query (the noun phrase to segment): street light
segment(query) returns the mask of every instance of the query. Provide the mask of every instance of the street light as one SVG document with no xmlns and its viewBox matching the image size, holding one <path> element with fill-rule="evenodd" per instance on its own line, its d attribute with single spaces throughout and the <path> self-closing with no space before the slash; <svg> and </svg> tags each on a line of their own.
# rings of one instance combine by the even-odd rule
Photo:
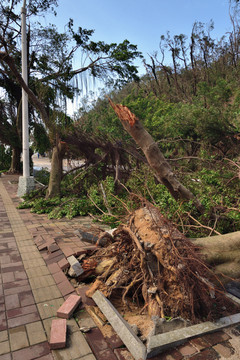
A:
<svg viewBox="0 0 240 360">
<path fill-rule="evenodd" d="M 34 177 L 30 176 L 29 153 L 29 137 L 28 114 L 28 95 L 22 87 L 22 148 L 23 170 L 23 176 L 19 177 L 18 190 L 18 196 L 22 197 L 24 194 L 28 193 L 34 189 Z M 27 47 L 26 24 L 26 0 L 23 0 L 23 5 L 21 9 L 21 32 L 22 38 L 21 42 L 22 46 L 22 77 L 25 83 L 28 85 L 28 80 L 27 57 Z"/>
</svg>

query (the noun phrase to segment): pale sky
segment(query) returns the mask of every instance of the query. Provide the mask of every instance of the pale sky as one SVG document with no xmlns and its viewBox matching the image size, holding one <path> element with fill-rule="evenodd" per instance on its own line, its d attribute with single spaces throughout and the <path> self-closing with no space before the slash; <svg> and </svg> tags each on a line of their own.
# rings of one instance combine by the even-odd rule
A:
<svg viewBox="0 0 240 360">
<path fill-rule="evenodd" d="M 43 25 L 48 23 L 49 21 L 57 25 L 59 31 L 64 31 L 64 25 L 68 22 L 69 18 L 73 18 L 76 29 L 79 26 L 88 29 L 94 29 L 95 33 L 92 39 L 96 41 L 100 40 L 107 43 L 116 42 L 121 42 L 126 39 L 138 46 L 138 50 L 142 52 L 144 57 L 148 60 L 148 55 L 159 50 L 160 35 L 165 35 L 168 30 L 172 36 L 182 34 L 190 35 L 194 22 L 199 21 L 204 23 L 208 23 L 213 19 L 215 28 L 212 33 L 212 37 L 220 39 L 222 35 L 231 30 L 231 24 L 229 14 L 229 0 L 131 0 L 59 0 L 59 4 L 56 17 L 48 16 L 44 19 L 39 19 Z M 138 65 L 140 74 L 144 74 L 145 70 L 140 60 L 136 65 Z M 79 101 L 75 102 L 74 109 L 78 108 Z M 74 65 L 78 67 L 78 59 L 75 59 Z"/>
<path fill-rule="evenodd" d="M 182 33 L 188 35 L 191 33 L 192 25 L 196 20 L 207 24 L 212 19 L 215 25 L 215 29 L 212 33 L 214 37 L 219 38 L 224 34 L 231 29 L 229 14 L 229 1 L 227 0 L 134 0 L 59 0 L 59 5 L 56 18 L 47 16 L 46 20 L 41 20 L 42 23 L 49 20 L 53 22 L 63 31 L 64 27 L 70 17 L 73 18 L 75 25 L 85 28 L 95 30 L 94 40 L 101 40 L 107 42 L 120 42 L 127 39 L 132 43 L 138 45 L 138 49 L 143 53 L 144 57 L 159 49 L 159 44 L 160 36 L 169 30 L 171 35 L 178 35 Z"/>
</svg>

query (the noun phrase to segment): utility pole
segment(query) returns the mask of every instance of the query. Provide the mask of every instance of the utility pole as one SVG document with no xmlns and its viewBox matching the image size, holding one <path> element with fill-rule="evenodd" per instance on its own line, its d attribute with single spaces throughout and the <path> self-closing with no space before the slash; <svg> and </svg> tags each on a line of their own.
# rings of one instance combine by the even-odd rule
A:
<svg viewBox="0 0 240 360">
<path fill-rule="evenodd" d="M 28 95 L 22 87 L 22 149 L 23 171 L 23 176 L 19 177 L 18 192 L 18 196 L 22 196 L 28 193 L 34 189 L 34 178 L 30 174 L 29 151 L 29 126 L 28 121 L 29 123 L 28 114 Z M 25 83 L 28 85 L 28 80 L 27 57 L 27 46 L 26 23 L 26 0 L 23 0 L 23 5 L 21 9 L 21 34 L 22 38 L 21 42 L 22 46 L 22 77 Z"/>
</svg>

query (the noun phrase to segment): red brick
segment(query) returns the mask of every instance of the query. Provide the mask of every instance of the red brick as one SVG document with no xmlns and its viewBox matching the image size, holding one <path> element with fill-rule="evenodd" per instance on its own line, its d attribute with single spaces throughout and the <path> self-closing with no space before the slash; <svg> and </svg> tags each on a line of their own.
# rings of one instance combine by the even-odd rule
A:
<svg viewBox="0 0 240 360">
<path fill-rule="evenodd" d="M 97 357 L 99 359 L 97 355 L 100 351 L 102 351 L 106 349 L 108 349 L 108 345 L 103 336 L 101 332 L 98 328 L 92 328 L 91 331 L 85 334 L 87 340 L 92 350 Z"/>
<path fill-rule="evenodd" d="M 178 351 L 184 356 L 189 356 L 195 354 L 197 352 L 196 348 L 193 347 L 190 343 L 186 343 L 185 345 L 178 347 Z"/>
<path fill-rule="evenodd" d="M 65 269 L 69 268 L 70 265 L 69 264 L 67 260 L 67 259 L 64 258 L 58 262 L 58 266 L 62 269 L 60 270 L 65 270 Z"/>
<path fill-rule="evenodd" d="M 23 349 L 16 351 L 12 353 L 12 359 L 15 360 L 31 360 L 48 355 L 50 352 L 49 344 L 46 342 L 39 344 Z"/>
<path fill-rule="evenodd" d="M 59 246 L 55 243 L 51 243 L 53 244 L 49 244 L 48 247 L 48 251 L 51 253 L 55 252 L 59 250 Z"/>
<path fill-rule="evenodd" d="M 175 349 L 170 349 L 160 354 L 155 356 L 156 357 L 151 358 L 151 360 L 180 360 L 185 359 L 182 354 Z M 188 356 L 187 358 L 189 358 Z"/>
<path fill-rule="evenodd" d="M 37 246 L 39 251 L 46 250 L 48 246 L 49 245 L 45 242 L 43 243 L 42 244 Z"/>
<path fill-rule="evenodd" d="M 68 280 L 65 281 L 58 284 L 57 285 L 62 295 L 65 296 L 72 293 L 73 292 L 75 292 L 75 289 L 74 288 Z"/>
<path fill-rule="evenodd" d="M 199 353 L 195 355 L 190 357 L 189 360 L 215 360 L 219 359 L 219 356 L 216 351 L 211 348 L 210 349 L 206 349 Z"/>
<path fill-rule="evenodd" d="M 2 276 L 3 283 L 13 282 L 15 280 L 14 273 L 15 272 L 10 272 L 6 273 L 3 273 Z"/>
<path fill-rule="evenodd" d="M 31 289 L 29 285 L 25 285 L 25 286 L 18 287 L 14 287 L 9 289 L 4 290 L 4 293 L 5 295 L 20 294 L 20 293 L 30 291 Z"/>
<path fill-rule="evenodd" d="M 230 336 L 226 334 L 226 333 L 222 331 L 217 331 L 219 332 L 216 332 L 203 336 L 203 339 L 209 343 L 209 344 L 213 346 L 217 344 L 227 340 L 230 339 Z"/>
<path fill-rule="evenodd" d="M 53 273 L 53 277 L 56 283 L 57 284 L 64 281 L 68 281 L 68 280 L 65 274 L 61 271 L 59 272 L 58 272 L 54 274 Z"/>
<path fill-rule="evenodd" d="M 6 309 L 8 310 L 18 308 L 20 307 L 20 303 L 18 294 L 15 294 L 11 295 L 5 296 L 5 301 Z"/>
<path fill-rule="evenodd" d="M 192 345 L 198 349 L 198 351 L 200 351 L 206 348 L 210 347 L 210 344 L 205 340 L 201 337 L 196 338 L 192 339 L 191 338 L 190 342 Z"/>
<path fill-rule="evenodd" d="M 58 310 L 57 312 L 57 316 L 61 318 L 68 319 L 70 318 L 73 313 L 80 303 L 81 301 L 81 297 L 77 295 L 71 294 L 68 298 Z"/>
<path fill-rule="evenodd" d="M 0 312 L 0 331 L 8 329 L 7 328 L 7 324 L 6 319 L 5 312 Z"/>
<path fill-rule="evenodd" d="M 15 281 L 9 282 L 3 285 L 5 294 L 6 292 L 7 289 L 18 288 L 22 288 L 24 286 L 29 285 L 29 284 L 28 280 L 18 280 L 20 281 Z"/>
<path fill-rule="evenodd" d="M 7 354 L 5 354 L 0 356 L 0 360 L 11 360 L 12 358 L 11 359 L 11 354 L 9 353 Z"/>
<path fill-rule="evenodd" d="M 25 291 L 19 294 L 18 295 L 21 307 L 27 306 L 33 304 L 35 304 L 35 301 L 32 294 L 32 291 Z"/>
<path fill-rule="evenodd" d="M 112 350 L 110 349 L 107 349 L 103 350 L 95 354 L 98 360 L 117 360 L 117 359 Z"/>
<path fill-rule="evenodd" d="M 131 354 L 127 349 L 122 348 L 120 349 L 115 349 L 114 352 L 118 360 L 134 360 L 134 359 Z"/>
<path fill-rule="evenodd" d="M 109 337 L 105 336 L 106 341 L 107 341 L 111 348 L 114 349 L 118 348 L 124 345 L 122 341 L 118 335 L 116 334 L 113 335 Z"/>
<path fill-rule="evenodd" d="M 66 345 L 66 336 L 67 326 L 66 319 L 56 319 L 52 320 L 51 328 L 50 339 L 49 344 L 51 349 L 57 349 L 64 348 Z"/>
<path fill-rule="evenodd" d="M 25 271 L 17 271 L 15 272 L 14 273 L 15 281 L 22 280 L 23 280 L 27 279 L 27 275 L 26 275 Z"/>
<path fill-rule="evenodd" d="M 12 318 L 16 317 L 33 313 L 37 313 L 37 309 L 36 305 L 29 305 L 29 306 L 18 308 L 10 310 L 7 311 L 7 318 Z"/>
<path fill-rule="evenodd" d="M 8 327 L 11 328 L 30 323 L 40 320 L 40 318 L 38 314 L 38 312 L 34 312 L 26 315 L 20 316 L 14 318 L 8 319 Z"/>
<path fill-rule="evenodd" d="M 234 348 L 233 348 L 229 342 L 223 342 L 225 343 L 218 344 L 214 346 L 214 350 L 215 350 L 225 359 L 230 358 L 235 352 Z"/>
<path fill-rule="evenodd" d="M 62 247 L 62 250 L 66 258 L 75 254 L 75 251 L 70 247 Z"/>
<path fill-rule="evenodd" d="M 88 286 L 85 286 L 77 288 L 76 289 L 77 294 L 81 296 L 83 305 L 95 306 L 96 305 L 94 301 L 90 298 L 86 296 L 86 292 L 89 288 Z"/>
<path fill-rule="evenodd" d="M 59 264 L 54 263 L 53 264 L 49 264 L 48 267 L 49 271 L 53 274 L 54 274 L 60 271 L 61 270 L 59 266 L 57 265 Z"/>
<path fill-rule="evenodd" d="M 62 255 L 58 255 L 57 257 L 49 259 L 50 258 L 45 259 L 46 264 L 49 265 L 57 263 L 61 260 L 65 258 L 64 254 L 60 254 Z"/>
</svg>

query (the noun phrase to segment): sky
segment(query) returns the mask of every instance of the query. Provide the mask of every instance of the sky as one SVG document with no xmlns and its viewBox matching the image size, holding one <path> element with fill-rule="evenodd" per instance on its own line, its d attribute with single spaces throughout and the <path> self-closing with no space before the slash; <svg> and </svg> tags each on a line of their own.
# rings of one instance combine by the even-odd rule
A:
<svg viewBox="0 0 240 360">
<path fill-rule="evenodd" d="M 229 0 L 120 0 L 59 0 L 59 4 L 56 17 L 48 16 L 40 19 L 41 23 L 47 25 L 49 21 L 57 25 L 59 31 L 64 31 L 64 27 L 70 18 L 72 18 L 76 27 L 80 26 L 87 29 L 94 29 L 95 32 L 92 40 L 97 41 L 101 40 L 107 43 L 117 42 L 121 42 L 126 39 L 138 46 L 138 50 L 142 52 L 143 56 L 148 60 L 148 55 L 160 50 L 159 49 L 160 36 L 165 34 L 170 31 L 171 36 L 185 34 L 189 37 L 191 33 L 192 27 L 195 21 L 199 21 L 204 23 L 208 23 L 213 19 L 215 27 L 211 37 L 220 39 L 222 35 L 231 30 L 231 24 L 229 14 Z M 141 76 L 145 73 L 145 69 L 140 59 L 137 64 Z M 78 59 L 75 59 L 74 67 L 78 67 Z"/>
<path fill-rule="evenodd" d="M 46 19 L 40 21 L 43 23 L 49 20 L 56 24 L 62 32 L 69 18 L 73 18 L 75 25 L 85 28 L 95 30 L 94 36 L 93 40 L 102 40 L 106 42 L 121 42 L 127 38 L 131 43 L 138 45 L 138 49 L 142 52 L 145 58 L 154 52 L 159 50 L 159 46 L 160 36 L 170 30 L 171 35 L 185 34 L 189 36 L 194 22 L 199 21 L 205 23 L 209 23 L 212 18 L 216 27 L 212 33 L 215 38 L 219 38 L 231 29 L 229 13 L 229 1 L 227 0 L 134 0 L 59 0 L 59 4 L 56 17 L 46 17 Z"/>
</svg>

